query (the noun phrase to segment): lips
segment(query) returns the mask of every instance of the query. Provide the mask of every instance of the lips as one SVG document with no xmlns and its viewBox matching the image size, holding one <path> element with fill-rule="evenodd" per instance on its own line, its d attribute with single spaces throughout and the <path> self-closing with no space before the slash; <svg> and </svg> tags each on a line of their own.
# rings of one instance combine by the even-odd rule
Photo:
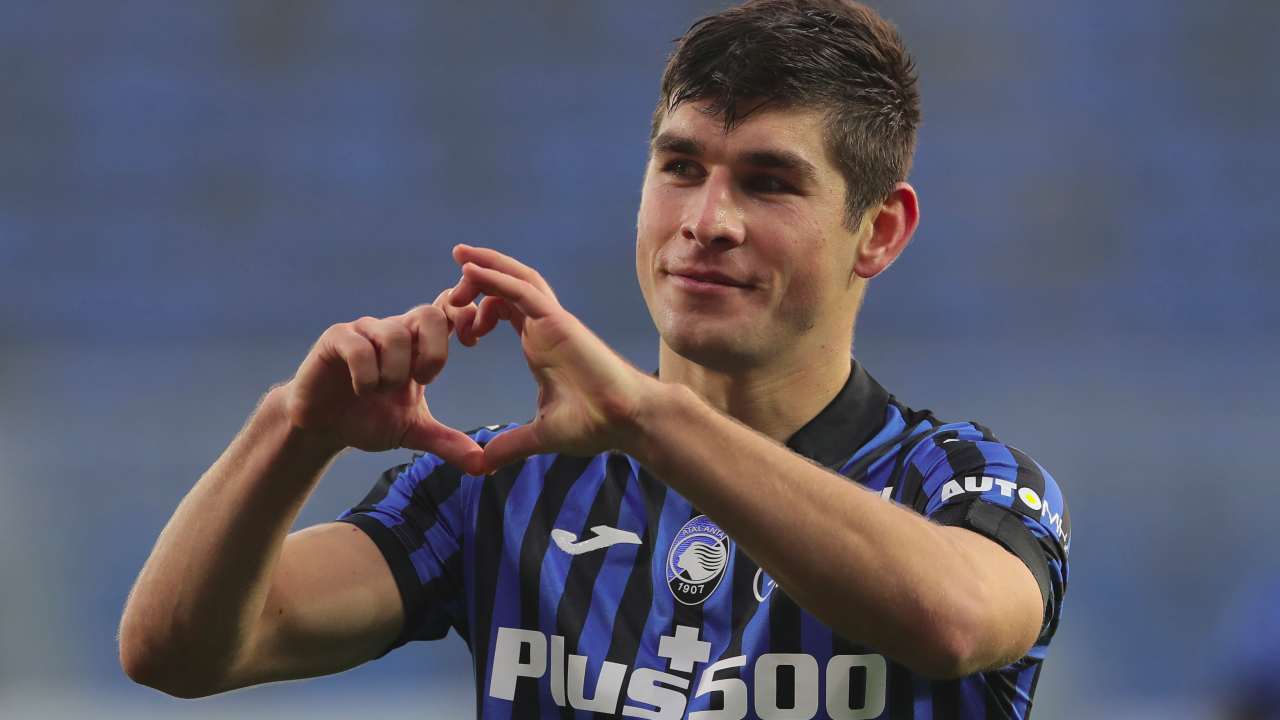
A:
<svg viewBox="0 0 1280 720">
<path fill-rule="evenodd" d="M 750 287 L 751 283 L 739 280 L 727 274 L 714 270 L 709 269 L 688 268 L 667 270 L 668 274 L 704 283 L 743 288 Z"/>
</svg>

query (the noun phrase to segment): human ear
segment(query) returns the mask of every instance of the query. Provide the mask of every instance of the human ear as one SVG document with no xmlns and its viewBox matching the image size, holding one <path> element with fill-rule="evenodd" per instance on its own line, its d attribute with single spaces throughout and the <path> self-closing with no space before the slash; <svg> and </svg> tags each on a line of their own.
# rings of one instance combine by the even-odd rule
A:
<svg viewBox="0 0 1280 720">
<path fill-rule="evenodd" d="M 919 210 L 918 197 L 913 187 L 905 182 L 899 182 L 880 205 L 867 212 L 871 217 L 870 232 L 859 242 L 857 255 L 853 270 L 862 279 L 870 279 L 887 269 L 906 247 L 919 223 Z"/>
</svg>

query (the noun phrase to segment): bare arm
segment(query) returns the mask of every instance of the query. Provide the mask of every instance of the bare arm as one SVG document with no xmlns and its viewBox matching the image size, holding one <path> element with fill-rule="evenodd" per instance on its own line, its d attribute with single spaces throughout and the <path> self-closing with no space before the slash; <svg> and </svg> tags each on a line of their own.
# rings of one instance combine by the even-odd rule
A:
<svg viewBox="0 0 1280 720">
<path fill-rule="evenodd" d="M 844 637 L 876 649 L 926 676 L 952 678 L 1004 665 L 1025 655 L 1037 639 L 1042 618 L 1042 600 L 1036 581 L 1024 563 L 991 540 L 968 529 L 940 526 L 836 475 L 713 409 L 684 386 L 666 385 L 654 391 L 651 413 L 642 413 L 632 455 L 698 507 L 716 509 L 712 518 L 798 602 Z"/>
<path fill-rule="evenodd" d="M 403 625 L 403 606 L 391 572 L 373 542 L 354 526 L 333 522 L 286 535 L 326 467 L 343 447 L 377 450 L 400 446 L 432 451 L 466 469 L 481 461 L 482 451 L 468 436 L 435 422 L 426 407 L 422 388 L 442 369 L 446 358 L 450 322 L 438 307 L 423 306 L 396 318 L 369 318 L 333 326 L 321 336 L 292 381 L 269 392 L 242 431 L 182 501 L 161 534 L 127 601 L 120 627 L 120 656 L 123 669 L 136 681 L 181 697 L 197 697 L 257 683 L 337 672 L 377 656 L 391 644 Z"/>
<path fill-rule="evenodd" d="M 265 680 L 299 676 L 293 670 L 311 670 L 310 675 L 336 671 L 371 657 L 368 645 L 388 645 L 403 618 L 397 589 L 376 547 L 353 526 L 312 528 L 284 537 L 336 451 L 313 443 L 290 427 L 283 405 L 283 393 L 278 388 L 269 393 L 241 433 L 182 501 L 160 536 L 133 589 L 121 623 L 121 660 L 127 673 L 136 680 L 179 696 L 199 696 Z M 291 664 L 278 644 L 291 625 L 313 625 L 327 619 L 332 650 L 304 668 Z M 320 557 L 331 578 L 325 583 L 311 568 Z"/>
</svg>

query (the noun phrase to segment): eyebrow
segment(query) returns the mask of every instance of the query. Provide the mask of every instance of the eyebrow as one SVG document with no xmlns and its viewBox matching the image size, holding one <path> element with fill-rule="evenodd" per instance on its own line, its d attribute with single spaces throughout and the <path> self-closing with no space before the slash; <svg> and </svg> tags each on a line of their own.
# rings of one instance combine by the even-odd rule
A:
<svg viewBox="0 0 1280 720">
<path fill-rule="evenodd" d="M 750 166 L 795 172 L 810 182 L 817 180 L 817 170 L 813 164 L 794 152 L 776 149 L 749 150 L 739 155 L 738 161 Z M 695 139 L 665 131 L 652 141 L 652 153 L 664 152 L 699 157 L 705 152 L 705 144 Z"/>
</svg>

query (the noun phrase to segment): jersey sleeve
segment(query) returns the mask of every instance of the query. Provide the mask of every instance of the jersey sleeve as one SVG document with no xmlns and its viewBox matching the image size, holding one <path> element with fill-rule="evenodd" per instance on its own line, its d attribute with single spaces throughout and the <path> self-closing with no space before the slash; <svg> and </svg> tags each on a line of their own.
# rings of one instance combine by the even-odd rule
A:
<svg viewBox="0 0 1280 720">
<path fill-rule="evenodd" d="M 391 468 L 382 474 L 368 494 L 358 505 L 341 514 L 337 519 L 357 526 L 369 536 L 381 552 L 390 568 L 403 601 L 405 621 L 401 634 L 384 654 L 410 641 L 440 639 L 452 627 L 465 637 L 464 587 L 462 564 L 463 523 L 466 517 L 466 487 L 463 472 L 436 456 L 427 454 L 415 457 L 412 463 Z"/>
<path fill-rule="evenodd" d="M 955 423 L 941 426 L 914 447 L 904 467 L 903 488 L 915 490 L 905 500 L 925 516 L 941 524 L 968 528 L 993 540 L 1024 561 L 1035 578 L 1043 597 L 1044 615 L 1038 646 L 1048 640 L 1056 630 L 1068 581 L 1068 555 L 1071 535 L 1069 514 L 1062 491 L 1052 476 L 1024 452 L 996 440 L 986 429 L 972 423 Z"/>
</svg>

